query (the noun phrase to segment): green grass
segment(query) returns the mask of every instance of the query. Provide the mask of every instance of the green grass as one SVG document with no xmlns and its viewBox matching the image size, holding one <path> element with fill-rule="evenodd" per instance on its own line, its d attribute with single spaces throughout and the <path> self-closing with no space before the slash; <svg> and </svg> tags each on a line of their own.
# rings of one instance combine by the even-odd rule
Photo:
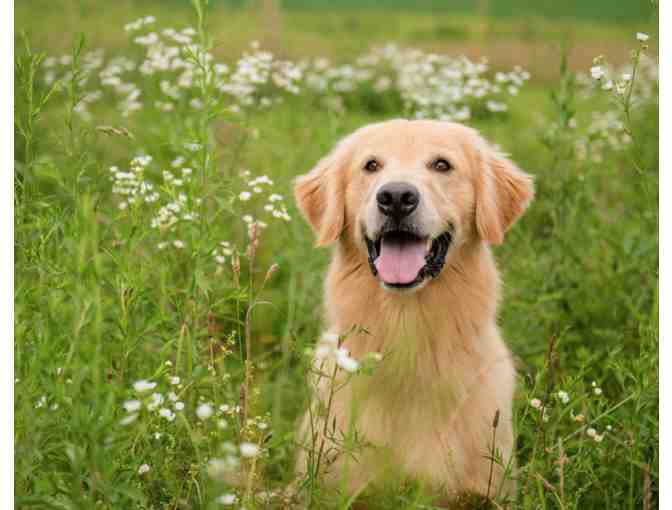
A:
<svg viewBox="0 0 672 510">
<path fill-rule="evenodd" d="M 286 97 L 282 104 L 235 119 L 219 110 L 214 117 L 182 108 L 169 115 L 146 108 L 125 119 L 107 98 L 93 108 L 90 122 L 71 112 L 82 93 L 73 81 L 51 92 L 38 71 L 31 81 L 34 57 L 18 39 L 15 81 L 15 495 L 17 508 L 217 508 L 216 497 L 235 490 L 250 508 L 282 508 L 281 502 L 253 503 L 251 496 L 265 490 L 283 491 L 293 482 L 294 430 L 311 394 L 306 382 L 309 350 L 322 330 L 322 278 L 329 253 L 312 249 L 313 237 L 292 201 L 292 178 L 306 171 L 343 136 L 365 123 L 404 115 L 399 102 L 381 100 L 369 90 L 353 97 L 344 115 L 328 111 L 312 96 Z M 657 95 L 627 111 L 626 126 L 635 141 L 619 150 L 602 147 L 596 137 L 586 145 L 602 159 L 578 158 L 575 144 L 586 135 L 594 111 L 626 112 L 604 91 L 584 98 L 573 81 L 572 69 L 588 68 L 570 58 L 570 69 L 561 70 L 560 54 L 539 64 L 505 116 L 470 121 L 488 138 L 503 147 L 520 166 L 536 176 L 537 198 L 496 254 L 505 285 L 499 324 L 518 361 L 519 380 L 516 402 L 518 489 L 516 508 L 655 508 L 658 500 L 658 363 L 657 234 L 658 124 Z M 627 62 L 627 48 L 637 48 L 634 31 L 647 29 L 641 17 L 630 25 L 583 25 L 581 21 L 546 22 L 526 36 L 519 33 L 520 19 L 491 20 L 484 36 L 477 19 L 394 12 L 381 25 L 379 11 L 284 12 L 281 28 L 266 28 L 260 13 L 214 9 L 207 20 L 217 56 L 230 61 L 254 38 L 271 42 L 285 56 L 323 55 L 348 62 L 372 45 L 392 39 L 427 49 L 494 47 L 513 38 L 530 53 L 512 56 L 534 64 L 534 49 L 569 37 L 583 52 L 603 47 L 611 61 Z M 28 30 L 32 50 L 60 55 L 73 45 L 75 29 L 86 33 L 89 48 L 104 46 L 112 53 L 133 55 L 121 26 L 148 9 L 131 3 L 104 6 L 90 1 L 47 9 L 39 2 L 16 5 L 16 28 Z M 183 189 L 198 219 L 179 223 L 172 235 L 150 228 L 151 206 L 119 210 L 107 169 L 114 164 L 127 170 L 131 159 L 142 152 L 155 158 L 145 173 L 155 184 L 177 155 L 188 156 L 194 178 Z M 273 178 L 272 191 L 286 196 L 291 222 L 275 221 L 261 234 L 255 256 L 245 256 L 249 243 L 242 215 L 261 212 L 263 201 L 235 199 L 247 185 L 238 172 L 244 169 Z M 186 407 L 170 422 L 144 407 L 136 421 L 123 426 L 124 402 L 138 397 L 132 385 L 141 378 L 153 381 L 166 400 L 173 390 Z M 362 496 L 376 508 L 417 508 L 431 500 L 412 482 Z M 210 458 L 227 459 L 222 444 L 243 441 L 264 445 L 265 455 L 223 475 L 207 468 Z M 151 4 L 161 26 L 197 25 L 193 13 L 183 7 L 160 8 Z M 241 273 L 232 268 L 231 255 L 221 267 L 211 254 L 221 241 L 229 241 L 240 253 Z M 317 508 L 344 508 L 347 498 L 312 488 Z M 195 410 L 204 402 L 214 405 L 216 416 L 201 420 Z M 150 78 L 142 96 L 147 103 L 160 96 Z M 493 53 L 493 67 L 508 68 L 511 56 Z M 529 402 L 536 397 L 547 405 L 548 422 Z M 178 239 L 185 247 L 157 249 L 158 243 Z M 127 129 L 131 136 L 102 130 L 100 125 Z M 219 405 L 242 406 L 240 413 L 218 411 Z M 194 153 L 183 145 L 196 141 L 202 146 Z M 604 438 L 599 442 L 586 433 L 590 427 Z M 566 405 L 556 394 L 567 391 Z M 202 99 L 213 92 L 204 86 Z"/>
</svg>

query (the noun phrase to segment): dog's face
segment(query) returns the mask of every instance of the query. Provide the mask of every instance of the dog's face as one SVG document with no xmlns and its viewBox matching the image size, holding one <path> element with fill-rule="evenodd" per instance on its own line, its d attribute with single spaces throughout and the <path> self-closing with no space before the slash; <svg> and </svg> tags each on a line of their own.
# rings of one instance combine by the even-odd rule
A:
<svg viewBox="0 0 672 510">
<path fill-rule="evenodd" d="M 325 246 L 337 241 L 368 260 L 373 277 L 378 278 L 385 289 L 400 291 L 418 290 L 432 278 L 437 277 L 459 246 L 479 239 L 494 244 L 502 243 L 504 234 L 523 212 L 533 195 L 532 179 L 495 151 L 473 130 L 458 124 L 445 122 L 395 120 L 364 127 L 346 138 L 310 172 L 297 180 L 295 192 L 298 206 L 316 231 L 318 245 Z"/>
</svg>

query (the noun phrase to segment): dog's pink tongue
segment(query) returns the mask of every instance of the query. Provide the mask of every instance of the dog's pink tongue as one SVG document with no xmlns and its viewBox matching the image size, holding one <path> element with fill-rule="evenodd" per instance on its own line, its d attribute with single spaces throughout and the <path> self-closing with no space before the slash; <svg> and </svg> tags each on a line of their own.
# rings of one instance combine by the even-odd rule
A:
<svg viewBox="0 0 672 510">
<path fill-rule="evenodd" d="M 426 245 L 425 241 L 420 240 L 414 241 L 405 240 L 402 242 L 396 239 L 386 240 L 384 237 L 381 243 L 380 254 L 375 261 L 375 265 L 381 278 L 385 283 L 396 284 L 407 284 L 414 281 L 425 264 Z"/>
</svg>

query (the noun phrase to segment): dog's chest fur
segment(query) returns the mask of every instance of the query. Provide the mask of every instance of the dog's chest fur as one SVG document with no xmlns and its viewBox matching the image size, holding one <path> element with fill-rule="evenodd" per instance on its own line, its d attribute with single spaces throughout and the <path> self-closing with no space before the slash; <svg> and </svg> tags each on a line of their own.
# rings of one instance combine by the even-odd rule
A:
<svg viewBox="0 0 672 510">
<path fill-rule="evenodd" d="M 513 369 L 509 354 L 495 327 L 496 273 L 491 259 L 486 256 L 484 265 L 457 268 L 452 280 L 431 282 L 422 292 L 407 296 L 390 295 L 371 285 L 367 274 L 353 274 L 343 280 L 331 270 L 327 285 L 330 330 L 342 333 L 357 325 L 367 332 L 351 333 L 343 343 L 355 358 L 361 359 L 371 352 L 382 353 L 383 359 L 370 375 L 358 375 L 335 395 L 335 412 L 341 430 L 349 430 L 354 425 L 361 436 L 375 447 L 362 453 L 358 466 L 368 479 L 380 476 L 382 471 L 397 470 L 401 476 L 423 479 L 446 488 L 476 486 L 481 482 L 472 480 L 486 454 L 493 415 L 497 409 L 508 417 L 513 383 Z M 470 278 L 462 278 L 466 271 L 471 271 Z M 346 293 L 351 299 L 342 299 Z"/>
</svg>

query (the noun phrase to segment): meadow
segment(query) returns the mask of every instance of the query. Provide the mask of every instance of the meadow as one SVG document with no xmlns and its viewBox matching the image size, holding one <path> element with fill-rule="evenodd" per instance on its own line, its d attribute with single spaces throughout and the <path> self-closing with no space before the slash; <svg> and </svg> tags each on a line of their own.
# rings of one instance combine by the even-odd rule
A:
<svg viewBox="0 0 672 510">
<path fill-rule="evenodd" d="M 353 508 L 349 495 L 322 489 L 317 481 L 327 466 L 319 464 L 299 481 L 292 470 L 298 448 L 320 448 L 299 443 L 293 432 L 312 395 L 306 382 L 313 348 L 322 331 L 322 283 L 329 252 L 313 248 L 314 236 L 294 205 L 292 180 L 310 169 L 342 136 L 367 123 L 398 117 L 445 118 L 472 125 L 536 178 L 536 200 L 495 253 L 504 283 L 499 325 L 516 358 L 519 377 L 515 406 L 517 489 L 515 501 L 503 499 L 495 488 L 488 499 L 464 503 L 475 508 L 569 509 L 658 507 L 658 79 L 656 6 L 602 3 L 605 14 L 526 11 L 525 2 L 497 3 L 490 13 L 473 12 L 468 1 L 460 11 L 398 8 L 306 7 L 298 1 L 281 10 L 275 2 L 221 4 L 162 2 L 48 2 L 33 0 L 15 5 L 15 340 L 15 507 L 56 509 Z M 432 508 L 432 498 L 411 479 L 391 488 L 369 487 L 359 497 L 372 508 Z M 375 368 L 361 364 L 357 378 Z"/>
</svg>

